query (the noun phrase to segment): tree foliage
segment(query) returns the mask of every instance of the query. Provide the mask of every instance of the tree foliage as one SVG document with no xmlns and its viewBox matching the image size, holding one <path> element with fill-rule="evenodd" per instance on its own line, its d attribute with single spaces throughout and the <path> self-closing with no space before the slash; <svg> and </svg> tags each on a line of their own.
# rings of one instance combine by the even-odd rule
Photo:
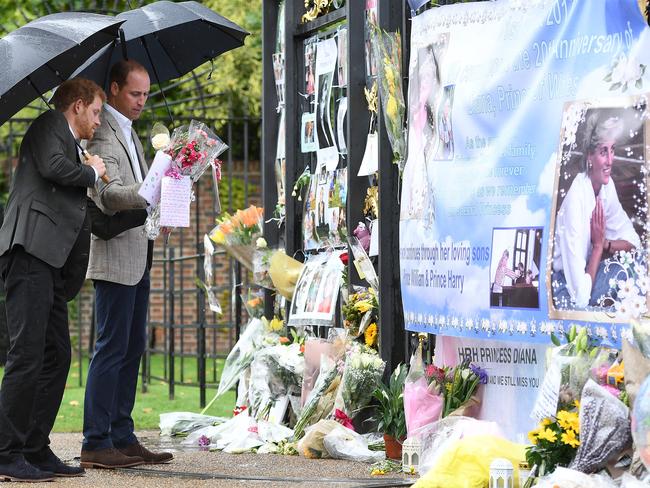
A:
<svg viewBox="0 0 650 488">
<path fill-rule="evenodd" d="M 202 117 L 213 119 L 227 117 L 231 114 L 238 116 L 245 114 L 255 117 L 260 116 L 261 84 L 261 54 L 262 50 L 261 31 L 261 21 L 262 15 L 261 0 L 203 0 L 201 3 L 241 26 L 250 33 L 243 47 L 219 56 L 211 66 L 210 61 L 179 80 L 164 85 L 166 98 L 171 102 L 172 113 L 176 116 L 182 116 L 200 109 Z M 49 0 L 0 0 L 0 24 L 3 35 L 41 16 L 56 12 L 67 11 L 84 11 L 108 14 L 115 14 L 153 2 L 149 0 Z M 156 111 L 162 118 L 166 113 L 160 96 L 156 104 Z M 35 112 L 29 111 L 20 112 L 19 116 L 32 118 Z M 154 96 L 158 88 L 154 86 L 152 90 Z"/>
</svg>

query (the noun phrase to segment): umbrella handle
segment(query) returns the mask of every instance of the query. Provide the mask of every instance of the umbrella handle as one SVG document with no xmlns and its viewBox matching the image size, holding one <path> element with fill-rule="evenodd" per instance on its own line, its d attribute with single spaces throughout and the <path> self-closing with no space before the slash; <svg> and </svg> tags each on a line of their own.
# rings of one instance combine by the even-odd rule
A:
<svg viewBox="0 0 650 488">
<path fill-rule="evenodd" d="M 108 184 L 110 180 L 107 174 L 105 172 L 105 174 L 101 176 L 101 180 L 106 184 Z M 87 150 L 83 149 L 83 155 L 87 162 L 90 158 L 91 157 Z"/>
</svg>

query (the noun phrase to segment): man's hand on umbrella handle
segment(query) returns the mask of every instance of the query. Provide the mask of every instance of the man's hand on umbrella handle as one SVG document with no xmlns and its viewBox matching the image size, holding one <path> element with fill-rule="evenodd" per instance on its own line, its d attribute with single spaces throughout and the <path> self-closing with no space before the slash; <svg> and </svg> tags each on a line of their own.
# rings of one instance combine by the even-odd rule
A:
<svg viewBox="0 0 650 488">
<path fill-rule="evenodd" d="M 85 164 L 89 165 L 95 169 L 102 180 L 106 184 L 110 181 L 108 176 L 106 174 L 106 169 L 103 160 L 99 156 L 95 155 L 90 155 L 85 149 L 83 153 L 85 160 Z"/>
</svg>

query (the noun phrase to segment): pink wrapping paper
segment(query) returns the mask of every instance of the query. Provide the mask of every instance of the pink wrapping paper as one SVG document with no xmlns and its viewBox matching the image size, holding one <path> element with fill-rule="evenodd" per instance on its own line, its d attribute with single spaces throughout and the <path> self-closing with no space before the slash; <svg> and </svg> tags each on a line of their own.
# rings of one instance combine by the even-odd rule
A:
<svg viewBox="0 0 650 488">
<path fill-rule="evenodd" d="M 404 406 L 407 431 L 407 436 L 409 437 L 420 428 L 424 426 L 432 423 L 440 419 L 444 401 L 442 396 L 431 393 L 428 388 L 428 383 L 424 377 L 420 377 L 414 382 L 406 382 L 404 390 Z"/>
</svg>

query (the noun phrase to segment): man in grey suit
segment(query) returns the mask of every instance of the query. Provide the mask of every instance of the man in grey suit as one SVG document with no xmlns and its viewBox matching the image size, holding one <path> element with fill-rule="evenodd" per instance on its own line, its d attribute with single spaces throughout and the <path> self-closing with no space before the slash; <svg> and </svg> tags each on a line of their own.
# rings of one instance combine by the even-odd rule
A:
<svg viewBox="0 0 650 488">
<path fill-rule="evenodd" d="M 100 122 L 99 115 L 106 94 L 92 81 L 77 78 L 61 84 L 52 100 L 56 109 L 45 112 L 32 123 L 21 143 L 19 161 L 14 175 L 4 220 L 0 232 L 0 275 L 4 284 L 10 347 L 0 393 L 0 480 L 27 481 L 51 480 L 55 476 L 79 476 L 84 470 L 66 465 L 49 449 L 49 436 L 62 399 L 71 359 L 66 292 L 70 262 L 79 263 L 79 250 L 88 245 L 90 227 L 86 206 L 87 191 L 106 171 L 101 157 L 92 156 L 83 165 L 74 139 L 91 139 Z"/>
<path fill-rule="evenodd" d="M 139 365 L 145 347 L 146 325 L 150 285 L 149 274 L 153 246 L 143 233 L 141 227 L 135 227 L 107 241 L 92 235 L 87 278 L 94 280 L 96 297 L 97 337 L 94 354 L 89 368 L 84 405 L 84 439 L 81 454 L 81 466 L 87 468 L 111 468 L 169 462 L 173 456 L 169 453 L 152 453 L 139 443 L 134 433 L 134 424 L 131 415 L 135 400 Z M 142 146 L 132 128 L 132 122 L 139 118 L 149 93 L 150 83 L 148 72 L 135 61 L 120 61 L 111 68 L 108 102 L 101 114 L 101 125 L 88 147 L 90 152 L 100 155 L 104 160 L 109 180 L 107 184 L 99 181 L 91 196 L 99 208 L 107 214 L 130 209 L 146 208 L 148 204 L 137 192 L 147 171 Z"/>
</svg>

